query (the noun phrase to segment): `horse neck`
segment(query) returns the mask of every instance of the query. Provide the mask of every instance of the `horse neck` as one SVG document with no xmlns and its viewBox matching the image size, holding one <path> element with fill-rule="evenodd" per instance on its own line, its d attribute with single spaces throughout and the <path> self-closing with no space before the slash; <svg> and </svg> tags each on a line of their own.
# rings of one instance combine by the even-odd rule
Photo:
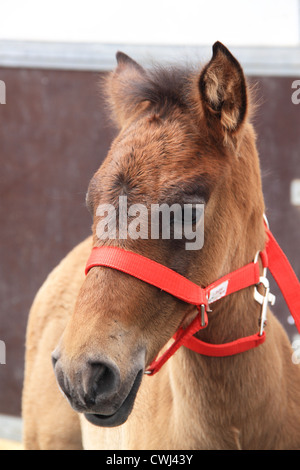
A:
<svg viewBox="0 0 300 470">
<path fill-rule="evenodd" d="M 245 434 L 243 427 L 247 422 L 248 416 L 248 408 L 254 410 L 258 404 L 257 391 L 258 381 L 263 380 L 266 374 L 264 369 L 259 377 L 260 365 L 264 363 L 263 345 L 248 352 L 229 357 L 221 358 L 208 357 L 201 355 L 186 348 L 181 348 L 175 356 L 171 368 L 171 382 L 174 387 L 174 394 L 179 415 L 181 411 L 187 420 L 194 424 L 197 436 L 203 435 L 207 441 L 206 446 L 226 446 L 229 442 L 233 449 L 243 444 L 237 441 L 233 427 L 233 423 L 241 432 L 241 436 Z M 228 298 L 220 300 L 215 310 L 210 314 L 208 327 L 198 335 L 203 341 L 220 344 L 253 334 L 258 332 L 259 307 L 253 299 L 253 289 L 246 289 L 250 292 L 233 294 Z M 192 404 L 189 408 L 186 403 Z"/>
<path fill-rule="evenodd" d="M 229 422 L 239 421 L 246 402 L 250 407 L 249 400 L 256 396 L 256 376 L 261 364 L 264 360 L 263 345 L 249 352 L 223 358 L 214 358 L 201 355 L 186 348 L 181 348 L 175 356 L 171 366 L 172 380 L 178 388 L 176 390 L 177 397 L 181 396 L 180 389 L 185 397 L 189 394 L 193 403 L 193 411 L 195 423 L 199 414 L 198 426 L 201 422 L 206 430 L 218 427 L 227 427 Z M 255 334 L 259 331 L 259 321 L 261 306 L 254 300 L 254 285 L 225 297 L 211 305 L 212 312 L 208 313 L 208 326 L 195 335 L 202 341 L 215 344 L 223 344 L 247 336 Z M 185 379 L 182 379 L 181 371 L 184 371 Z M 221 430 L 219 439 L 223 439 Z M 223 411 L 226 403 L 226 412 Z M 234 439 L 234 432 L 231 437 Z"/>
</svg>

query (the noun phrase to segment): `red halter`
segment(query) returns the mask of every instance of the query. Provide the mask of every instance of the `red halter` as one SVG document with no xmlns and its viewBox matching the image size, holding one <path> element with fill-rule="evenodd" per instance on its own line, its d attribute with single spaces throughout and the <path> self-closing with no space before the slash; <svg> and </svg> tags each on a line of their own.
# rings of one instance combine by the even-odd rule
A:
<svg viewBox="0 0 300 470">
<path fill-rule="evenodd" d="M 217 357 L 223 357 L 238 354 L 258 346 L 265 341 L 264 327 L 268 303 L 274 304 L 275 298 L 269 291 L 269 283 L 265 276 L 268 267 L 281 290 L 296 324 L 298 330 L 300 333 L 300 284 L 287 259 L 268 228 L 267 229 L 268 240 L 265 251 L 259 253 L 265 274 L 260 277 L 258 254 L 254 261 L 234 271 L 209 285 L 205 288 L 202 288 L 176 272 L 144 256 L 115 247 L 97 247 L 93 248 L 85 269 L 86 275 L 93 266 L 106 266 L 126 273 L 158 288 L 190 304 L 196 305 L 199 313 L 187 328 L 180 328 L 173 337 L 175 342 L 156 360 L 152 362 L 145 373 L 152 375 L 156 373 L 162 366 L 182 345 L 202 355 Z M 261 296 L 255 287 L 254 299 L 262 305 L 260 331 L 256 334 L 223 344 L 208 344 L 192 336 L 198 331 L 206 327 L 208 323 L 207 314 L 210 304 L 226 296 L 250 286 L 258 286 L 259 284 L 263 284 L 265 288 L 265 294 Z"/>
</svg>

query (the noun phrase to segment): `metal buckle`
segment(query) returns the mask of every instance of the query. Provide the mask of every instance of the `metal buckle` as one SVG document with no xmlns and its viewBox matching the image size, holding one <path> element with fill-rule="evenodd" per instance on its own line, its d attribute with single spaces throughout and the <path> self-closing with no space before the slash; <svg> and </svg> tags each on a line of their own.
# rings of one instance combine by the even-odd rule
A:
<svg viewBox="0 0 300 470">
<path fill-rule="evenodd" d="M 254 291 L 254 299 L 262 306 L 260 320 L 260 329 L 259 336 L 263 335 L 264 328 L 266 324 L 268 303 L 269 303 L 274 306 L 276 298 L 270 291 L 270 288 L 268 279 L 264 276 L 259 277 L 259 283 L 255 286 Z M 261 284 L 265 287 L 265 291 L 264 295 L 260 294 L 257 289 L 257 287 Z M 266 269 L 265 267 L 264 272 Z"/>
<path fill-rule="evenodd" d="M 254 299 L 262 306 L 260 320 L 260 329 L 259 336 L 263 335 L 264 328 L 266 324 L 267 311 L 268 303 L 274 306 L 277 297 L 270 292 L 270 288 L 269 281 L 266 276 L 267 274 L 267 270 L 266 266 L 263 270 L 263 275 L 259 278 L 259 282 L 254 288 Z M 265 287 L 265 291 L 264 295 L 260 294 L 257 288 L 261 283 Z M 255 256 L 254 263 L 258 262 L 258 256 L 259 258 L 260 251 L 258 251 Z M 268 222 L 264 214 L 267 225 Z"/>
<path fill-rule="evenodd" d="M 200 309 L 201 323 L 201 327 L 203 328 L 208 325 L 206 325 L 206 321 L 207 317 L 206 318 L 205 313 L 211 313 L 212 311 L 209 307 L 209 305 L 207 308 L 205 304 L 200 304 Z"/>
<path fill-rule="evenodd" d="M 205 325 L 205 318 L 206 306 L 203 304 L 200 305 L 201 322 L 201 326 L 204 327 Z"/>
</svg>

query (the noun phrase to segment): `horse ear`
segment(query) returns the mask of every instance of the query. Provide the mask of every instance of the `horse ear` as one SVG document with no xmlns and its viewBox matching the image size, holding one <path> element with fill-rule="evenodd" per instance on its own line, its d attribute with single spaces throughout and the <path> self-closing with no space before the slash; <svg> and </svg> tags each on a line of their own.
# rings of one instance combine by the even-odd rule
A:
<svg viewBox="0 0 300 470">
<path fill-rule="evenodd" d="M 145 71 L 144 71 L 143 67 L 130 57 L 126 54 L 120 51 L 119 51 L 116 53 L 116 57 L 118 65 L 121 69 L 122 66 L 130 66 L 134 68 L 140 72 L 140 73 L 144 74 Z"/>
<path fill-rule="evenodd" d="M 213 46 L 213 57 L 200 74 L 199 86 L 202 103 L 209 128 L 213 129 L 217 128 L 222 132 L 224 137 L 232 136 L 237 134 L 246 118 L 247 110 L 247 89 L 244 74 L 241 65 L 222 43 L 216 42 Z"/>
<path fill-rule="evenodd" d="M 142 82 L 146 75 L 144 68 L 127 55 L 120 51 L 116 53 L 117 65 L 115 70 L 107 75 L 107 76 L 104 80 L 104 93 L 107 99 L 114 120 L 119 127 L 122 127 L 127 120 L 133 117 L 141 103 L 140 102 L 135 95 L 138 88 L 138 84 Z"/>
</svg>

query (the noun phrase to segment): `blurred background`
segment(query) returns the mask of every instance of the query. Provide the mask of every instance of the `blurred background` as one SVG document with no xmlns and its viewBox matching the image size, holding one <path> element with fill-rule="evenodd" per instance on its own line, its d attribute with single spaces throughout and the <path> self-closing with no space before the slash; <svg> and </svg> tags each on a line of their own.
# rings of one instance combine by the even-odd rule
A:
<svg viewBox="0 0 300 470">
<path fill-rule="evenodd" d="M 0 364 L 0 438 L 21 440 L 21 396 L 24 368 L 24 349 L 27 318 L 35 294 L 49 273 L 69 250 L 90 234 L 91 220 L 85 206 L 85 195 L 89 181 L 103 160 L 115 133 L 104 112 L 98 85 L 99 77 L 115 66 L 115 53 L 122 50 L 147 67 L 153 61 L 173 63 L 185 61 L 202 64 L 210 59 L 212 44 L 218 40 L 224 43 L 240 61 L 251 83 L 256 83 L 258 107 L 254 121 L 257 130 L 267 214 L 272 231 L 288 257 L 299 278 L 300 273 L 299 235 L 300 231 L 300 105 L 292 96 L 300 76 L 300 0 L 211 0 L 154 0 L 147 2 L 140 0 L 71 0 L 0 0 L 0 84 L 0 242 L 0 339 L 5 345 L 5 363 Z M 296 338 L 296 330 L 281 295 L 272 282 L 277 299 L 274 310 L 293 342 Z"/>
</svg>

